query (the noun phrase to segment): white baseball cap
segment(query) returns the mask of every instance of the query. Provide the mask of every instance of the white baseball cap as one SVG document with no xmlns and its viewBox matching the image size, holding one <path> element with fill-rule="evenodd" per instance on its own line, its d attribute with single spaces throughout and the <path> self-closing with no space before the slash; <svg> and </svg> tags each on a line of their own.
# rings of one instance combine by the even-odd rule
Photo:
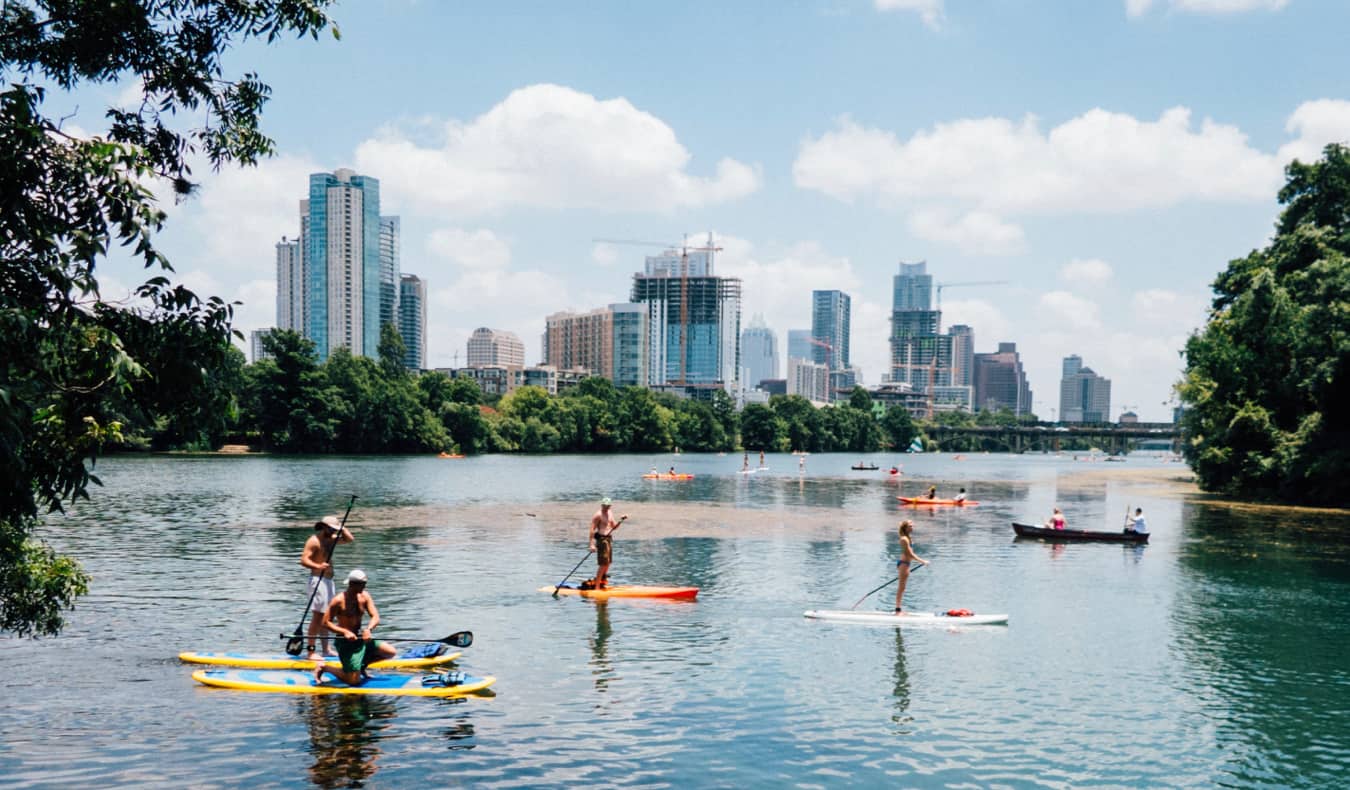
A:
<svg viewBox="0 0 1350 790">
<path fill-rule="evenodd" d="M 363 570 L 355 569 L 350 572 L 347 577 L 347 583 L 350 584 L 354 582 L 365 583 L 368 581 L 367 576 Z"/>
</svg>

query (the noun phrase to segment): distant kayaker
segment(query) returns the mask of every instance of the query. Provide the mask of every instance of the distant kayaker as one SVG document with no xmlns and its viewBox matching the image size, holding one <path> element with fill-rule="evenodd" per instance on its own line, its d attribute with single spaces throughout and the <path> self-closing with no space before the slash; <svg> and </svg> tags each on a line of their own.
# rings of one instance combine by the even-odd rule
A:
<svg viewBox="0 0 1350 790">
<path fill-rule="evenodd" d="M 1046 523 L 1046 527 L 1057 530 L 1062 530 L 1066 528 L 1066 520 L 1060 508 L 1055 507 L 1051 517 Z"/>
<path fill-rule="evenodd" d="M 929 488 L 925 494 L 924 497 L 931 500 L 935 500 L 937 497 L 937 490 L 935 485 L 934 485 L 929 487 Z"/>
<path fill-rule="evenodd" d="M 658 471 L 656 467 L 652 466 L 649 471 L 649 474 L 654 477 L 658 475 Z"/>
<path fill-rule="evenodd" d="M 1127 533 L 1136 533 L 1147 534 L 1148 530 L 1142 508 L 1136 508 L 1134 515 L 1130 519 L 1124 531 Z"/>
<path fill-rule="evenodd" d="M 320 662 L 314 673 L 315 683 L 322 682 L 324 673 L 328 672 L 350 686 L 361 686 L 366 680 L 365 669 L 373 662 L 394 658 L 398 651 L 391 645 L 373 639 L 371 634 L 380 621 L 380 616 L 372 597 L 366 592 L 367 576 L 362 570 L 353 570 L 347 577 L 347 586 L 343 593 L 330 602 L 321 617 L 322 628 L 340 635 L 336 642 L 341 668 L 335 669 Z M 362 627 L 363 614 L 369 616 L 369 622 Z"/>
<path fill-rule="evenodd" d="M 673 465 L 669 468 L 668 474 L 672 477 L 676 475 L 675 468 Z"/>
<path fill-rule="evenodd" d="M 601 500 L 599 511 L 592 517 L 589 528 L 589 549 L 597 554 L 597 571 L 593 580 L 595 588 L 602 589 L 608 586 L 607 574 L 612 561 L 613 533 L 627 516 L 622 516 L 618 521 L 614 520 L 611 513 L 612 501 L 608 496 Z"/>
<path fill-rule="evenodd" d="M 953 499 L 954 502 L 964 502 L 967 497 L 966 491 L 964 488 L 960 488 L 959 492 Z"/>
<path fill-rule="evenodd" d="M 900 476 L 900 470 L 897 466 L 892 466 L 889 471 L 889 474 L 893 476 Z"/>
<path fill-rule="evenodd" d="M 902 601 L 913 561 L 924 565 L 929 564 L 913 551 L 911 540 L 913 525 L 912 521 L 906 520 L 899 524 L 899 534 L 901 557 L 897 562 L 898 587 L 896 592 L 894 614 L 902 614 Z"/>
<path fill-rule="evenodd" d="M 344 527 L 336 516 L 325 516 L 314 524 L 313 533 L 307 540 L 303 548 L 300 564 L 311 572 L 306 593 L 312 595 L 311 617 L 308 629 L 307 659 L 320 662 L 324 654 L 329 654 L 329 639 L 325 636 L 316 643 L 316 637 L 327 632 L 321 629 L 320 618 L 335 594 L 332 565 L 328 560 L 336 543 L 350 543 L 355 539 L 350 531 Z"/>
</svg>

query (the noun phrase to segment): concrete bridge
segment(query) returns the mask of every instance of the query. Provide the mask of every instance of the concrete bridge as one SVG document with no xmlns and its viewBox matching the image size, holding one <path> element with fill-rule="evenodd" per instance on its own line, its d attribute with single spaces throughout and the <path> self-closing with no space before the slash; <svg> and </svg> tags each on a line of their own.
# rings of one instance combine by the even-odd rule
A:
<svg viewBox="0 0 1350 790">
<path fill-rule="evenodd" d="M 1124 453 L 1134 449 L 1158 449 L 1179 452 L 1181 435 L 1178 427 L 1175 423 L 1076 424 L 1034 423 L 1011 426 L 980 426 L 960 427 L 937 425 L 926 427 L 923 432 L 941 445 L 946 440 L 957 437 L 987 438 L 1000 440 L 1015 452 L 1044 451 L 1059 452 L 1067 439 L 1086 440 L 1090 446 L 1099 448 L 1111 454 Z"/>
</svg>

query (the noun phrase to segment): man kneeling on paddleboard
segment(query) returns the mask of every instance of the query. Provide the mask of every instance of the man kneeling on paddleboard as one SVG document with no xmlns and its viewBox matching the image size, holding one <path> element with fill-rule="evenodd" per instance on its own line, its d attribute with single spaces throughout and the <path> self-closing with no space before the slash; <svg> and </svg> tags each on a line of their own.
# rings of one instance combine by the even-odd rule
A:
<svg viewBox="0 0 1350 790">
<path fill-rule="evenodd" d="M 393 646 L 373 639 L 371 633 L 381 620 L 372 596 L 366 591 L 367 575 L 359 569 L 351 572 L 347 578 L 347 586 L 343 593 L 332 600 L 322 614 L 321 624 L 325 632 L 332 631 L 340 636 L 335 642 L 342 669 L 334 669 L 321 663 L 314 672 L 315 683 L 322 682 L 324 672 L 330 673 L 348 685 L 359 686 L 365 682 L 365 669 L 373 662 L 394 658 L 398 652 Z M 362 627 L 363 614 L 369 614 L 370 622 Z"/>
</svg>

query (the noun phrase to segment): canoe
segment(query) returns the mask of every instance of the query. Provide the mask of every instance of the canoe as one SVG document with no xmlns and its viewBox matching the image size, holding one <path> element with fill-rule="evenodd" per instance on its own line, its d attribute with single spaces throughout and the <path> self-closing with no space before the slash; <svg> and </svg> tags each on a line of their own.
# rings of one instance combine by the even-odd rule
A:
<svg viewBox="0 0 1350 790">
<path fill-rule="evenodd" d="M 879 466 L 864 466 L 854 465 L 849 468 L 856 471 L 874 471 L 879 469 Z"/>
<path fill-rule="evenodd" d="M 437 457 L 443 459 L 463 459 L 465 456 L 462 454 L 452 454 L 441 452 L 443 453 L 439 453 Z"/>
<path fill-rule="evenodd" d="M 1017 536 L 1038 538 L 1059 541 L 1087 541 L 1104 542 L 1147 543 L 1149 539 L 1149 533 L 1140 533 L 1119 531 L 1115 532 L 1090 531 L 1065 529 L 1061 530 L 1013 522 L 1013 527 Z"/>
<path fill-rule="evenodd" d="M 896 497 L 903 504 L 917 506 L 964 506 L 979 505 L 979 501 L 967 500 L 943 499 L 930 499 L 923 497 Z"/>
<path fill-rule="evenodd" d="M 652 598 L 672 600 L 694 600 L 699 591 L 698 587 L 653 586 L 633 585 L 618 585 L 598 590 L 581 590 L 574 586 L 566 585 L 557 590 L 559 595 L 577 595 L 583 597 L 597 599 L 624 598 Z M 538 588 L 540 592 L 553 592 L 555 588 L 551 586 Z"/>
<path fill-rule="evenodd" d="M 204 685 L 241 691 L 304 694 L 386 695 L 429 697 L 459 696 L 483 690 L 495 683 L 495 677 L 468 676 L 461 673 L 431 674 L 374 674 L 362 686 L 350 686 L 327 674 L 322 682 L 315 682 L 311 673 L 291 670 L 227 669 L 203 669 L 192 672 L 193 679 Z M 448 675 L 462 677 L 462 681 L 454 685 L 442 685 L 440 679 Z"/>
<path fill-rule="evenodd" d="M 259 669 L 313 670 L 316 662 L 300 657 L 294 657 L 284 654 L 265 654 L 234 652 L 184 652 L 177 655 L 180 660 L 187 663 Z M 448 652 L 437 656 L 412 658 L 400 655 L 392 659 L 371 663 L 371 669 L 385 670 L 390 669 L 424 669 L 449 664 L 461 656 L 462 652 Z M 337 665 L 338 660 L 334 655 L 326 663 Z"/>
<path fill-rule="evenodd" d="M 953 616 L 943 612 L 907 612 L 900 614 L 876 611 L 862 612 L 847 610 L 810 610 L 803 613 L 807 618 L 831 621 L 900 626 L 965 626 L 1007 624 L 1009 618 L 1007 614 L 975 614 L 964 616 Z"/>
<path fill-rule="evenodd" d="M 683 473 L 671 474 L 667 473 L 653 474 L 642 474 L 642 479 L 677 480 L 690 480 L 694 478 L 694 474 L 688 473 Z"/>
</svg>

